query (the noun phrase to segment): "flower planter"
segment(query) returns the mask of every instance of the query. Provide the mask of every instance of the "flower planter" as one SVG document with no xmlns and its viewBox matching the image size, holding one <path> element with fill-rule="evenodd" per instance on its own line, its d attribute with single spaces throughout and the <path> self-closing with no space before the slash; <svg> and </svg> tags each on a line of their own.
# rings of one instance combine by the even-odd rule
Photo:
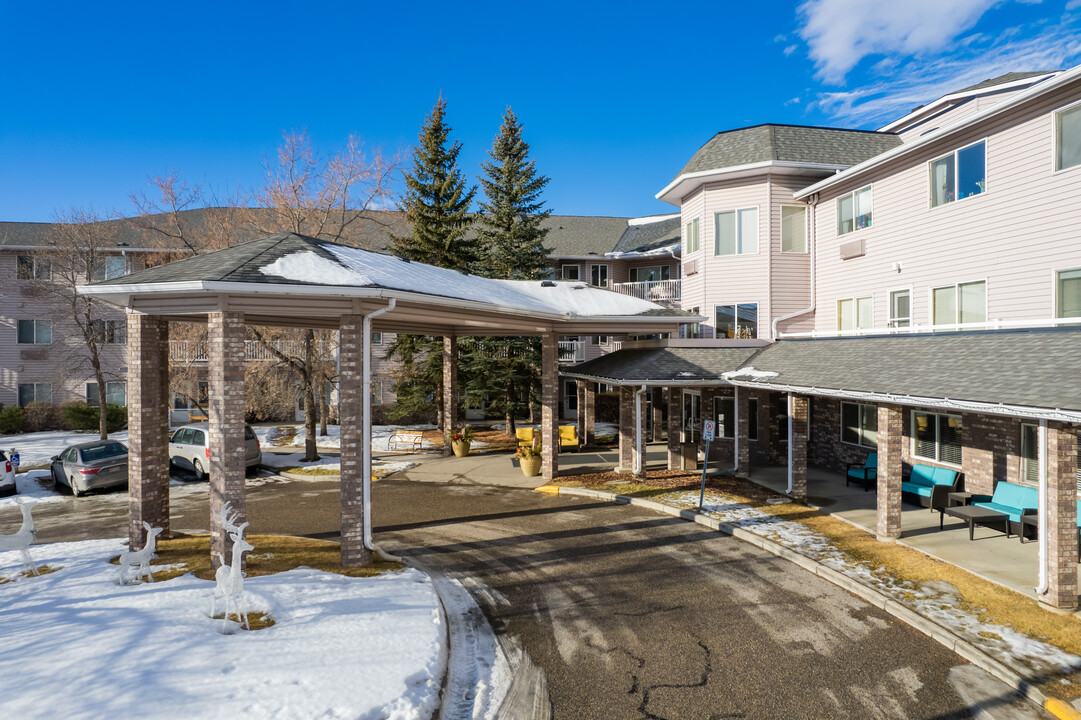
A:
<svg viewBox="0 0 1081 720">
<path fill-rule="evenodd" d="M 456 457 L 464 457 L 469 455 L 470 451 L 470 443 L 462 441 L 452 441 L 452 451 Z"/>
<path fill-rule="evenodd" d="M 520 459 L 520 465 L 523 475 L 527 477 L 532 477 L 536 476 L 540 473 L 542 462 L 542 457 L 538 456 L 528 458 L 524 458 Z"/>
</svg>

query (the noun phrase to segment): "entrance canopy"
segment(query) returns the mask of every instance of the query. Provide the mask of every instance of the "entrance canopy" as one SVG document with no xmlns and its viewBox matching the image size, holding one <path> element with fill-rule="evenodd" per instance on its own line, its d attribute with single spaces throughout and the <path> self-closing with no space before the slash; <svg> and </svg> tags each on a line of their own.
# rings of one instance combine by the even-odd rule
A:
<svg viewBox="0 0 1081 720">
<path fill-rule="evenodd" d="M 291 233 L 282 233 L 80 288 L 80 292 L 122 307 L 176 321 L 194 321 L 210 312 L 242 312 L 248 324 L 309 327 L 337 329 L 341 315 L 366 314 L 386 306 L 392 297 L 397 301 L 395 310 L 380 317 L 373 325 L 377 331 L 448 336 L 491 335 L 539 335 L 556 331 L 561 335 L 644 334 L 675 332 L 680 324 L 704 320 L 691 314 L 579 282 L 493 280 Z"/>
</svg>

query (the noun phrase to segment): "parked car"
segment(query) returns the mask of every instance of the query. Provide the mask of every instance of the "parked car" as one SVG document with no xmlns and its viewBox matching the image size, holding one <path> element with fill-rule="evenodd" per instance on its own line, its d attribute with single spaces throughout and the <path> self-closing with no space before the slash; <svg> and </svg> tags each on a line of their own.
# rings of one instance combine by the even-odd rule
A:
<svg viewBox="0 0 1081 720">
<path fill-rule="evenodd" d="M 69 446 L 58 456 L 53 456 L 50 469 L 54 482 L 68 486 L 76 497 L 90 490 L 123 485 L 128 484 L 128 449 L 121 442 L 110 440 L 97 440 Z"/>
<path fill-rule="evenodd" d="M 210 451 L 208 444 L 209 423 L 202 422 L 186 425 L 173 432 L 169 444 L 170 465 L 194 472 L 196 479 L 202 480 L 206 478 L 209 465 Z M 245 423 L 245 444 L 244 453 L 246 470 L 249 472 L 261 463 L 262 458 L 260 443 L 252 428 Z"/>
<path fill-rule="evenodd" d="M 15 494 L 17 491 L 15 476 L 15 469 L 6 454 L 0 450 L 0 496 Z"/>
</svg>

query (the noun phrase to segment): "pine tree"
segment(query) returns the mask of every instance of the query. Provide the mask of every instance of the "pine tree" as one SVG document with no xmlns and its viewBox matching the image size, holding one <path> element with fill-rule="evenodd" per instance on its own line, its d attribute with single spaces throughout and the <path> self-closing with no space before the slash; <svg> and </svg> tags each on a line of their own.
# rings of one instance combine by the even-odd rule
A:
<svg viewBox="0 0 1081 720">
<path fill-rule="evenodd" d="M 404 174 L 406 189 L 401 200 L 401 206 L 411 223 L 410 236 L 393 237 L 392 252 L 408 259 L 442 267 L 466 270 L 474 270 L 482 259 L 477 243 L 465 239 L 473 217 L 469 212 L 476 190 L 476 186 L 467 189 L 457 161 L 461 146 L 457 140 L 448 146 L 451 128 L 445 123 L 446 101 L 440 96 L 430 115 L 426 118 L 412 153 L 413 170 Z"/>
<path fill-rule="evenodd" d="M 522 138 L 522 125 L 509 107 L 504 116 L 502 125 L 489 153 L 490 162 L 481 163 L 485 174 L 480 180 L 486 200 L 479 205 L 485 213 L 481 217 L 477 234 L 485 251 L 486 262 L 479 272 L 489 277 L 515 279 L 539 279 L 545 276 L 549 267 L 551 250 L 542 244 L 549 230 L 541 226 L 552 211 L 544 209 L 539 196 L 550 179 L 537 174 L 534 161 L 529 158 L 530 147 Z"/>
</svg>

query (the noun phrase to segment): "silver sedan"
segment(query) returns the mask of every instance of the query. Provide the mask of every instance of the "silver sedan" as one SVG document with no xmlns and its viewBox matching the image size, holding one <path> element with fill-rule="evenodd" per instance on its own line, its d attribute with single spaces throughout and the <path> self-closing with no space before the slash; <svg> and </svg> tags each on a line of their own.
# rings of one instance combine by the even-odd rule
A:
<svg viewBox="0 0 1081 720">
<path fill-rule="evenodd" d="M 52 458 L 50 471 L 55 482 L 68 486 L 76 497 L 90 490 L 116 486 L 128 485 L 128 450 L 121 442 L 106 440 L 99 440 L 70 446 L 59 455 Z"/>
</svg>

